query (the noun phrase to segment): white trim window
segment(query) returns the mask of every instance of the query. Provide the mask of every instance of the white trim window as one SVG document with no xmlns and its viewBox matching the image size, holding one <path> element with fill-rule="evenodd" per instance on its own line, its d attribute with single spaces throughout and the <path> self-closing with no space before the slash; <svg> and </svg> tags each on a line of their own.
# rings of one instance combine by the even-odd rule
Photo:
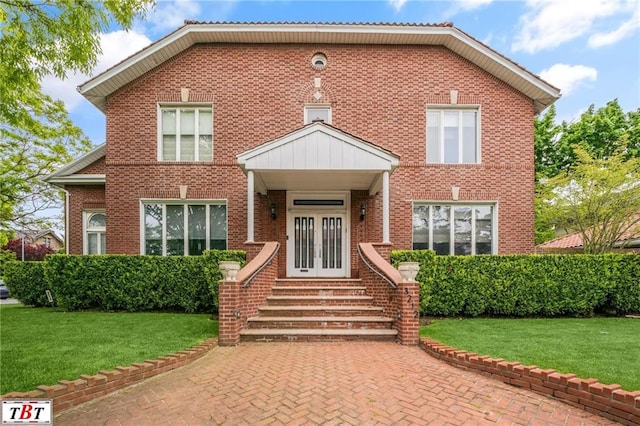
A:
<svg viewBox="0 0 640 426">
<path fill-rule="evenodd" d="M 304 109 L 304 125 L 309 124 L 317 121 L 321 121 L 327 124 L 332 124 L 332 113 L 331 106 L 327 105 L 307 105 Z"/>
<path fill-rule="evenodd" d="M 478 107 L 460 109 L 442 108 L 427 108 L 427 136 L 426 159 L 427 163 L 471 164 L 480 162 L 480 126 L 479 111 Z"/>
<path fill-rule="evenodd" d="M 187 161 L 204 162 L 213 160 L 213 119 L 211 107 L 160 106 L 158 117 L 158 161 Z"/>
<path fill-rule="evenodd" d="M 227 249 L 227 210 L 225 201 L 205 203 L 195 201 L 182 203 L 174 201 L 161 202 L 149 201 L 142 203 L 142 254 L 151 255 L 201 255 L 205 249 Z"/>
<path fill-rule="evenodd" d="M 413 203 L 413 249 L 430 249 L 441 255 L 464 255 L 493 254 L 497 253 L 496 240 L 496 206 L 492 204 L 439 204 Z"/>
<path fill-rule="evenodd" d="M 99 210 L 97 211 L 87 211 L 83 212 L 84 218 L 83 222 L 84 228 L 83 249 L 83 253 L 88 255 L 97 254 L 106 254 L 106 216 L 104 210 Z"/>
</svg>

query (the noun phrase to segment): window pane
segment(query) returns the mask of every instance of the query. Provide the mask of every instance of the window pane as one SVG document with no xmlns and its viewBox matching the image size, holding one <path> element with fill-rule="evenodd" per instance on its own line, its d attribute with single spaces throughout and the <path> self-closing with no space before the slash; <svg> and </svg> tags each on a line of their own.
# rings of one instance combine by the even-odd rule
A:
<svg viewBox="0 0 640 426">
<path fill-rule="evenodd" d="M 106 252 L 106 234 L 105 232 L 101 232 L 100 234 L 99 232 L 100 242 L 100 254 L 105 254 Z"/>
<path fill-rule="evenodd" d="M 163 135 L 162 150 L 162 160 L 169 161 L 176 161 L 176 139 L 175 135 Z"/>
<path fill-rule="evenodd" d="M 440 142 L 440 112 L 438 111 L 427 112 L 427 163 L 441 163 Z"/>
<path fill-rule="evenodd" d="M 226 205 L 210 205 L 210 249 L 226 249 L 227 247 L 226 239 L 227 235 L 227 222 Z"/>
<path fill-rule="evenodd" d="M 181 135 L 191 135 L 195 134 L 195 110 L 189 110 L 181 109 L 180 112 L 180 129 Z"/>
<path fill-rule="evenodd" d="M 477 139 L 476 130 L 476 124 L 477 114 L 474 110 L 473 112 L 462 112 L 463 122 L 462 137 L 463 163 L 474 163 L 477 161 L 476 156 L 476 143 Z"/>
<path fill-rule="evenodd" d="M 213 150 L 212 135 L 199 135 L 199 161 L 213 161 Z"/>
<path fill-rule="evenodd" d="M 98 234 L 96 233 L 89 233 L 87 234 L 88 242 L 87 246 L 88 252 L 88 254 L 98 254 Z"/>
<path fill-rule="evenodd" d="M 320 120 L 324 121 L 325 123 L 329 123 L 329 110 L 328 106 L 323 108 L 307 108 L 307 122 L 304 124 L 308 124 Z"/>
<path fill-rule="evenodd" d="M 162 255 L 162 205 L 145 205 L 145 255 Z"/>
<path fill-rule="evenodd" d="M 180 142 L 180 161 L 195 161 L 195 135 L 182 135 Z"/>
<path fill-rule="evenodd" d="M 450 206 L 433 206 L 432 210 L 433 216 L 433 250 L 438 254 L 447 255 L 451 253 L 450 236 L 451 225 L 450 222 Z"/>
<path fill-rule="evenodd" d="M 167 255 L 184 255 L 184 205 L 166 205 L 166 221 Z"/>
<path fill-rule="evenodd" d="M 176 110 L 172 110 L 162 110 L 162 131 L 163 135 L 176 135 Z"/>
<path fill-rule="evenodd" d="M 455 254 L 458 255 L 468 255 L 472 254 L 471 246 L 472 224 L 472 209 L 468 206 L 456 206 L 454 209 L 454 226 Z"/>
<path fill-rule="evenodd" d="M 414 205 L 413 210 L 413 250 L 424 249 L 429 249 L 429 206 L 423 205 Z"/>
<path fill-rule="evenodd" d="M 444 163 L 458 163 L 459 154 L 458 133 L 459 124 L 458 119 L 459 115 L 457 111 L 452 112 L 450 111 L 444 111 L 444 128 L 443 133 L 444 141 L 443 145 L 444 153 Z"/>
<path fill-rule="evenodd" d="M 212 135 L 212 125 L 213 127 L 212 118 L 212 111 L 208 110 L 199 110 L 199 121 L 198 126 L 200 135 Z"/>
<path fill-rule="evenodd" d="M 99 213 L 95 213 L 97 214 L 92 214 L 89 219 L 88 226 L 88 228 L 92 229 L 95 228 L 105 228 L 105 214 Z"/>
<path fill-rule="evenodd" d="M 476 254 L 492 254 L 492 232 L 493 228 L 492 224 L 493 218 L 493 206 L 478 206 L 475 208 L 476 212 L 476 221 L 475 225 L 476 239 Z"/>
<path fill-rule="evenodd" d="M 202 205 L 190 205 L 187 207 L 188 211 L 188 228 L 189 248 L 188 255 L 200 255 L 206 248 L 206 206 Z"/>
</svg>

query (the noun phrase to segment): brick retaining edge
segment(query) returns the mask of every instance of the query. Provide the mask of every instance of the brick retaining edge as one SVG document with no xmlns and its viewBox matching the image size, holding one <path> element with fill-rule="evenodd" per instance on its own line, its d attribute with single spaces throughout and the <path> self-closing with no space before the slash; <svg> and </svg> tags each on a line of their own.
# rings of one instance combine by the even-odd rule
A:
<svg viewBox="0 0 640 426">
<path fill-rule="evenodd" d="M 113 370 L 103 370 L 93 376 L 84 374 L 75 380 L 62 380 L 52 386 L 42 385 L 38 386 L 35 390 L 27 392 L 13 392 L 1 395 L 0 399 L 14 399 L 43 398 L 52 399 L 53 409 L 55 414 L 90 400 L 98 398 L 143 380 L 188 364 L 201 357 L 210 350 L 218 345 L 218 338 L 210 338 L 199 344 L 187 349 L 145 361 L 141 363 L 135 363 L 127 367 L 117 367 Z"/>
<path fill-rule="evenodd" d="M 619 384 L 606 385 L 599 383 L 595 378 L 583 379 L 578 377 L 574 374 L 565 374 L 559 373 L 552 369 L 541 369 L 534 365 L 530 366 L 525 366 L 517 362 L 508 362 L 501 358 L 494 358 L 484 355 L 480 355 L 444 345 L 432 339 L 420 339 L 420 347 L 430 355 L 459 368 L 475 371 L 483 375 L 510 385 L 530 390 L 543 395 L 553 397 L 563 402 L 626 425 L 640 425 L 640 391 L 624 391 Z"/>
</svg>

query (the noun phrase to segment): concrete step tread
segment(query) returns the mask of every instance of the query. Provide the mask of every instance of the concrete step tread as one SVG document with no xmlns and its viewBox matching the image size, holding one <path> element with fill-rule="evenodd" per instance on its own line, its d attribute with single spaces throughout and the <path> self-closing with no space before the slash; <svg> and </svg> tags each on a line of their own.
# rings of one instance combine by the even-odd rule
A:
<svg viewBox="0 0 640 426">
<path fill-rule="evenodd" d="M 259 322 L 284 321 L 285 322 L 329 322 L 333 321 L 338 322 L 393 322 L 392 318 L 381 316 L 351 316 L 347 317 L 333 316 L 275 316 L 271 317 L 253 317 L 248 319 L 248 321 Z"/>
<path fill-rule="evenodd" d="M 341 290 L 339 291 L 348 290 L 361 290 L 366 291 L 366 286 L 274 286 L 271 290 L 321 290 L 319 291 L 326 290 Z"/>
<path fill-rule="evenodd" d="M 272 295 L 267 297 L 267 300 L 371 300 L 374 298 L 370 296 L 350 295 L 341 296 L 327 295 L 298 295 L 300 296 L 290 295 L 277 296 Z"/>
<path fill-rule="evenodd" d="M 303 283 L 324 282 L 334 282 L 338 283 L 353 282 L 362 282 L 362 280 L 358 278 L 276 278 L 274 282 L 299 282 Z"/>
<path fill-rule="evenodd" d="M 245 329 L 240 332 L 240 335 L 249 336 L 275 336 L 288 335 L 311 336 L 394 336 L 398 334 L 397 330 L 393 329 Z"/>
<path fill-rule="evenodd" d="M 278 311 L 282 310 L 293 311 L 317 310 L 321 310 L 348 311 L 353 310 L 364 311 L 382 311 L 382 308 L 373 306 L 328 306 L 324 305 L 320 306 L 312 305 L 302 305 L 280 306 L 270 306 L 268 305 L 259 307 L 259 310 L 266 311 Z"/>
</svg>

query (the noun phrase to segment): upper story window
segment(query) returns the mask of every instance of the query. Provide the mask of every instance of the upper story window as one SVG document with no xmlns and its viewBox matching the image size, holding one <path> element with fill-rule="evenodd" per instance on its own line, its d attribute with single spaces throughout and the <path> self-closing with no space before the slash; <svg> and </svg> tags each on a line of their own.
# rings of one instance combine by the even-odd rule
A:
<svg viewBox="0 0 640 426">
<path fill-rule="evenodd" d="M 163 161 L 213 161 L 213 126 L 212 109 L 208 107 L 164 107 L 160 108 L 159 121 L 159 139 L 158 160 Z"/>
<path fill-rule="evenodd" d="M 327 105 L 311 105 L 305 106 L 304 117 L 304 125 L 309 124 L 316 121 L 321 121 L 330 125 L 332 121 L 331 107 Z"/>
<path fill-rule="evenodd" d="M 106 217 L 104 211 L 94 211 L 92 212 L 84 212 L 85 225 L 84 246 L 84 254 L 106 254 Z"/>
<path fill-rule="evenodd" d="M 313 67 L 317 69 L 322 69 L 326 66 L 327 62 L 327 60 L 326 56 L 322 53 L 318 52 L 318 53 L 314 54 L 311 61 Z"/>
<path fill-rule="evenodd" d="M 427 154 L 426 163 L 480 163 L 479 112 L 477 108 L 462 109 L 436 108 L 429 108 L 427 112 Z"/>
<path fill-rule="evenodd" d="M 495 243 L 495 206 L 491 204 L 448 204 L 437 204 L 415 203 L 413 207 L 413 249 L 430 249 L 441 255 L 463 255 L 492 254 L 498 252 Z"/>
<path fill-rule="evenodd" d="M 51 247 L 52 240 L 51 237 L 44 237 L 43 240 L 43 244 L 48 247 Z"/>
</svg>

